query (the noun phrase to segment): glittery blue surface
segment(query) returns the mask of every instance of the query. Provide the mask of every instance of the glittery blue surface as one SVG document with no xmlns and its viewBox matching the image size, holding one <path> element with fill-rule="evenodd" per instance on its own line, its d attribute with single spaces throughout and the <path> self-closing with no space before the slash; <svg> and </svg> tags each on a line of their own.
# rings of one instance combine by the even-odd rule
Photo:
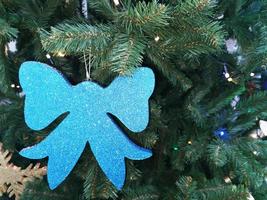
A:
<svg viewBox="0 0 267 200">
<path fill-rule="evenodd" d="M 90 147 L 99 165 L 110 181 L 119 189 L 123 187 L 126 173 L 125 164 L 125 158 L 136 160 L 148 159 L 152 154 L 151 150 L 140 147 L 131 141 L 107 114 L 109 113 L 115 116 L 129 129 L 134 132 L 139 132 L 145 129 L 149 120 L 149 109 L 148 100 L 154 90 L 155 78 L 152 70 L 144 67 L 137 68 L 133 75 L 128 77 L 117 77 L 108 87 L 104 88 L 95 83 L 88 81 L 83 82 L 75 86 L 70 85 L 68 81 L 57 71 L 51 67 L 45 64 L 36 62 L 26 62 L 22 64 L 19 73 L 20 83 L 26 96 L 24 113 L 26 122 L 29 127 L 34 130 L 40 130 L 45 128 L 63 113 L 69 112 L 68 116 L 41 142 L 35 146 L 26 148 L 20 151 L 20 155 L 32 159 L 40 159 L 48 157 L 48 182 L 51 189 L 55 189 L 69 174 L 74 167 L 82 153 L 87 142 L 89 142 Z"/>
</svg>

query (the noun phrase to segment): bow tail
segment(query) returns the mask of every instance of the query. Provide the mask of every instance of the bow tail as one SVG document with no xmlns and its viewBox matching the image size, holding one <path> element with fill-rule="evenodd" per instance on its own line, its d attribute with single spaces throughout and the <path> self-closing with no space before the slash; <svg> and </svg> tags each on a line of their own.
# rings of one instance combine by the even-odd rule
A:
<svg viewBox="0 0 267 200">
<path fill-rule="evenodd" d="M 126 173 L 125 164 L 125 157 L 134 160 L 141 160 L 146 158 L 151 157 L 152 153 L 151 150 L 143 148 L 139 146 L 134 143 L 113 123 L 111 119 L 109 119 L 104 123 L 107 129 L 99 129 L 94 136 L 95 138 L 91 139 L 89 143 L 92 151 L 99 165 L 103 171 L 109 179 L 116 187 L 119 191 L 123 187 L 125 180 Z"/>
<path fill-rule="evenodd" d="M 100 167 L 104 173 L 117 189 L 121 190 L 124 184 L 126 174 L 126 170 L 124 157 L 119 156 L 115 154 L 113 155 L 111 155 L 109 154 L 115 151 L 110 151 L 110 149 L 104 148 L 94 148 L 94 144 L 93 147 L 91 144 L 91 148 L 96 159 Z"/>
<path fill-rule="evenodd" d="M 55 189 L 69 174 L 74 167 L 83 151 L 85 145 L 80 144 L 76 146 L 72 145 L 71 142 L 66 141 L 69 145 L 63 142 L 59 143 L 57 139 L 52 140 L 47 140 L 40 143 L 39 144 L 29 148 L 26 148 L 20 151 L 20 155 L 27 158 L 32 159 L 40 159 L 48 157 L 48 171 L 47 176 L 50 189 Z M 65 145 L 60 145 L 63 143 Z M 53 138 L 48 138 L 51 139 Z"/>
<path fill-rule="evenodd" d="M 63 122 L 46 138 L 40 143 L 32 147 L 23 149 L 19 154 L 30 159 L 39 159 L 43 158 L 48 157 L 48 161 L 47 174 L 49 186 L 52 190 L 56 188 L 69 174 L 74 167 L 82 153 L 84 149 L 86 142 L 81 137 L 77 137 L 77 135 L 82 135 L 83 133 L 81 129 L 81 132 L 77 132 L 77 130 L 73 130 L 77 127 L 73 127 L 72 117 L 71 115 L 66 118 L 64 122 Z M 72 134 L 76 131 L 77 134 Z"/>
<path fill-rule="evenodd" d="M 121 190 L 124 184 L 126 175 L 125 158 L 126 157 L 135 160 L 141 160 L 149 157 L 152 155 L 151 151 L 140 147 L 132 143 L 131 143 L 126 146 L 125 145 L 125 149 L 131 149 L 131 152 L 116 150 L 111 147 L 111 148 L 106 147 L 102 148 L 97 147 L 95 148 L 91 144 L 91 148 L 96 159 L 98 163 L 102 170 L 108 178 L 114 185 L 117 189 Z"/>
<path fill-rule="evenodd" d="M 47 150 L 47 145 L 46 147 L 45 142 L 42 142 L 38 144 L 31 147 L 28 147 L 23 149 L 18 153 L 22 156 L 30 159 L 42 159 L 48 156 L 48 154 L 46 150 Z"/>
<path fill-rule="evenodd" d="M 126 149 L 126 153 L 125 151 L 126 155 L 124 156 L 132 160 L 141 160 L 146 159 L 152 156 L 152 151 L 149 149 L 144 148 L 137 145 L 130 141 L 129 140 L 129 144 L 127 148 Z"/>
<path fill-rule="evenodd" d="M 64 149 L 59 152 L 59 154 L 53 154 L 49 156 L 48 165 L 48 171 L 47 176 L 50 189 L 54 189 L 59 186 L 58 185 L 62 183 L 69 174 L 76 164 L 81 155 L 82 152 L 85 146 L 81 145 L 77 147 L 70 149 Z"/>
</svg>

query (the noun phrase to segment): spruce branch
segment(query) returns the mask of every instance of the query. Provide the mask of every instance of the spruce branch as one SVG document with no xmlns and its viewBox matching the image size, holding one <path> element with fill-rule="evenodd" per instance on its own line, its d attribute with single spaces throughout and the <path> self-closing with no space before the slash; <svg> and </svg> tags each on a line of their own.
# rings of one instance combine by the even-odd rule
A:
<svg viewBox="0 0 267 200">
<path fill-rule="evenodd" d="M 74 25 L 68 24 L 60 24 L 55 27 L 51 27 L 51 33 L 41 29 L 40 35 L 43 47 L 46 51 L 55 53 L 60 51 L 69 54 L 73 53 L 77 54 L 82 53 L 90 48 L 98 50 L 104 49 L 107 45 L 110 37 L 109 28 L 103 25 L 95 26 L 90 25 L 86 24 L 78 24 Z"/>
<path fill-rule="evenodd" d="M 156 188 L 154 188 L 150 186 L 138 186 L 140 187 L 130 188 L 126 189 L 123 193 L 124 193 L 124 198 L 123 196 L 122 200 L 156 200 L 160 199 L 159 195 L 155 189 Z"/>
<path fill-rule="evenodd" d="M 35 181 L 27 183 L 25 188 L 19 200 L 67 200 L 72 200 L 77 199 L 82 200 L 81 196 L 78 191 L 74 184 L 73 183 L 71 188 L 70 188 L 63 186 L 60 188 L 56 190 L 51 190 L 48 186 L 47 182 L 43 180 L 39 179 L 36 179 Z"/>
<path fill-rule="evenodd" d="M 6 44 L 2 41 L 1 43 L 1 35 L 0 37 L 0 93 L 5 94 L 7 94 L 10 90 L 11 81 L 10 80 L 10 75 L 8 59 L 6 53 Z M 3 37 L 2 38 L 3 40 Z"/>
<path fill-rule="evenodd" d="M 266 105 L 265 101 L 267 97 L 267 92 L 265 91 L 261 92 L 258 92 L 246 99 L 241 101 L 238 105 L 237 108 L 239 110 L 240 114 L 252 113 L 265 110 L 267 106 Z"/>
<path fill-rule="evenodd" d="M 92 159 L 93 163 L 89 166 L 88 172 L 85 179 L 84 186 L 84 196 L 86 200 L 97 199 L 106 199 L 110 198 L 114 199 L 118 197 L 116 188 L 112 185 L 112 184 L 106 177 L 101 170 L 97 164 L 95 159 Z"/>
<path fill-rule="evenodd" d="M 0 18 L 0 28 L 1 26 L 0 33 L 0 42 L 2 45 L 6 42 L 16 37 L 18 32 L 18 30 L 17 29 L 10 26 L 4 19 Z"/>
<path fill-rule="evenodd" d="M 176 195 L 176 199 L 180 200 L 189 199 L 204 199 L 211 200 L 215 199 L 226 200 L 231 200 L 233 199 L 242 200 L 246 199 L 249 195 L 248 189 L 246 188 L 242 185 L 238 186 L 234 185 L 227 185 L 215 179 L 207 181 L 201 184 L 204 186 L 203 188 L 199 186 L 200 181 L 198 182 L 191 177 L 180 177 L 176 184 L 178 189 Z"/>
<path fill-rule="evenodd" d="M 16 1 L 16 5 L 17 5 L 19 9 L 18 9 L 20 14 L 23 15 L 23 19 L 24 21 L 23 25 L 30 30 L 35 31 L 36 31 L 40 28 L 45 28 L 49 27 L 49 21 L 55 13 L 58 6 L 60 6 L 63 1 L 57 0 L 49 0 L 45 1 L 37 0 L 28 0 L 24 1 Z"/>
<path fill-rule="evenodd" d="M 121 75 L 130 75 L 133 70 L 142 63 L 145 46 L 144 42 L 140 39 L 136 37 L 132 37 L 128 35 L 124 34 L 120 34 L 115 37 L 115 41 L 114 42 L 115 44 L 111 50 L 109 57 L 108 57 L 110 68 L 112 71 L 117 73 Z"/>
<path fill-rule="evenodd" d="M 235 96 L 238 96 L 242 94 L 245 90 L 246 89 L 242 86 L 238 86 L 228 90 L 225 92 L 216 97 L 213 98 L 213 101 L 207 102 L 206 109 L 206 116 L 211 116 L 209 115 L 215 114 L 219 111 L 225 107 L 230 105 L 231 101 L 233 100 Z"/>
<path fill-rule="evenodd" d="M 188 0 L 186 1 L 182 1 L 178 3 L 179 4 L 174 7 L 172 14 L 175 18 L 180 18 L 180 19 L 189 17 L 193 18 L 197 16 L 198 17 L 200 17 L 202 15 L 211 15 L 211 9 L 216 5 L 216 1 L 214 0 Z"/>
<path fill-rule="evenodd" d="M 187 91 L 188 90 L 192 87 L 192 83 L 190 79 L 181 71 L 179 69 L 175 68 L 173 63 L 169 61 L 168 63 L 166 59 L 165 61 L 164 58 L 160 51 L 155 51 L 151 49 L 146 50 L 146 54 L 148 57 L 156 66 L 171 83 L 176 86 L 176 85 L 182 88 L 183 91 Z"/>
<path fill-rule="evenodd" d="M 128 9 L 123 12 L 118 12 L 116 18 L 117 19 L 116 23 L 121 25 L 126 29 L 127 33 L 131 33 L 133 31 L 148 32 L 148 33 L 156 29 L 158 29 L 168 25 L 169 14 L 168 13 L 168 7 L 163 4 L 158 3 L 156 2 L 158 1 L 154 0 L 151 2 L 146 3 L 145 1 L 140 2 L 140 1 L 133 7 L 129 7 Z"/>
<path fill-rule="evenodd" d="M 90 8 L 91 8 L 102 16 L 110 20 L 114 20 L 115 16 L 117 12 L 117 10 L 113 8 L 109 0 L 91 0 L 90 2 L 89 0 Z"/>
<path fill-rule="evenodd" d="M 241 185 L 242 186 L 229 185 L 231 186 L 225 185 L 221 185 L 219 186 L 207 187 L 203 189 L 198 190 L 198 193 L 202 194 L 203 196 L 207 196 L 207 199 L 213 200 L 211 199 L 229 200 L 233 200 L 231 199 L 239 200 L 243 200 L 248 198 L 249 194 L 248 189 Z"/>
<path fill-rule="evenodd" d="M 224 142 L 216 141 L 217 142 L 213 141 L 215 142 L 210 143 L 207 148 L 208 158 L 209 162 L 210 162 L 216 166 L 218 167 L 222 167 L 225 166 L 228 160 L 227 153 L 228 144 L 222 143 Z"/>
</svg>

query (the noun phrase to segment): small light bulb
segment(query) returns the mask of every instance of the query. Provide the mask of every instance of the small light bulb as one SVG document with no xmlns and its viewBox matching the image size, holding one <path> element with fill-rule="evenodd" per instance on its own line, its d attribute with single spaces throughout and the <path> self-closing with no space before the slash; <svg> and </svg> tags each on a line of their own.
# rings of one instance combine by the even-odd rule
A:
<svg viewBox="0 0 267 200">
<path fill-rule="evenodd" d="M 64 53 L 60 52 L 58 52 L 57 55 L 59 57 L 64 57 L 66 55 Z"/>
<path fill-rule="evenodd" d="M 192 141 L 188 141 L 188 144 L 191 145 L 192 143 Z"/>
<path fill-rule="evenodd" d="M 232 82 L 233 80 L 231 77 L 227 79 L 229 81 L 227 82 Z"/>
<path fill-rule="evenodd" d="M 119 0 L 113 0 L 114 3 L 117 7 L 120 3 L 119 2 Z"/>
<path fill-rule="evenodd" d="M 16 44 L 17 46 L 17 42 L 18 41 L 15 40 L 11 41 L 7 44 L 8 48 L 9 51 L 13 53 L 15 53 L 17 51 Z"/>
<path fill-rule="evenodd" d="M 19 89 L 21 87 L 18 85 L 15 87 Z"/>
<path fill-rule="evenodd" d="M 255 73 L 251 72 L 253 73 L 250 73 L 250 76 L 253 77 L 255 76 Z"/>
<path fill-rule="evenodd" d="M 229 73 L 225 73 L 224 75 L 227 80 L 230 76 L 230 74 Z"/>
<path fill-rule="evenodd" d="M 267 121 L 261 120 L 260 119 L 259 123 L 262 134 L 262 138 L 263 137 L 267 136 Z"/>
<path fill-rule="evenodd" d="M 46 54 L 46 58 L 48 59 L 52 59 L 51 58 L 50 54 Z"/>
<path fill-rule="evenodd" d="M 8 52 L 9 50 L 7 45 L 5 45 L 5 55 L 8 56 Z"/>
<path fill-rule="evenodd" d="M 220 133 L 220 136 L 223 136 L 225 134 L 222 130 Z"/>
<path fill-rule="evenodd" d="M 15 84 L 11 84 L 11 88 L 15 88 Z"/>
<path fill-rule="evenodd" d="M 156 36 L 154 40 L 157 42 L 159 41 L 160 37 L 158 36 Z"/>
<path fill-rule="evenodd" d="M 23 96 L 24 98 L 25 94 L 24 92 L 20 92 L 19 94 L 18 92 L 18 96 L 22 98 Z"/>
<path fill-rule="evenodd" d="M 224 18 L 224 14 L 222 14 L 216 18 L 219 19 L 219 20 Z"/>
<path fill-rule="evenodd" d="M 251 194 L 250 192 L 249 194 L 249 198 L 248 196 L 247 200 L 255 200 L 255 199 Z"/>
<path fill-rule="evenodd" d="M 231 183 L 231 179 L 229 177 L 225 177 L 224 179 L 225 183 Z"/>
<path fill-rule="evenodd" d="M 249 136 L 254 139 L 258 139 L 258 134 L 255 132 L 257 131 L 253 131 Z"/>
<path fill-rule="evenodd" d="M 255 155 L 256 155 L 260 154 L 256 151 L 253 151 L 254 156 Z"/>
</svg>

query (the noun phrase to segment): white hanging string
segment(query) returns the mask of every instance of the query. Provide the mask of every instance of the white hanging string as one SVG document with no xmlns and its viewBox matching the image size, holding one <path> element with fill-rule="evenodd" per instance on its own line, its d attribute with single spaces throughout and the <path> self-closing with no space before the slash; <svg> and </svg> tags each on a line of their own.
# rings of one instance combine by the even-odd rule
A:
<svg viewBox="0 0 267 200">
<path fill-rule="evenodd" d="M 91 47 L 89 50 L 89 55 L 88 64 L 87 61 L 85 50 L 83 53 L 84 62 L 85 66 L 86 80 L 91 80 Z M 81 11 L 84 17 L 84 18 L 88 19 L 88 7 L 87 0 L 80 0 L 81 7 Z"/>
<path fill-rule="evenodd" d="M 82 0 L 80 1 L 81 5 L 81 10 L 83 15 L 87 20 L 88 18 L 88 7 L 87 0 Z"/>
<path fill-rule="evenodd" d="M 88 75 L 89 80 L 91 80 L 91 49 L 90 47 L 89 56 L 89 60 L 88 69 L 88 73 L 89 77 Z"/>
<path fill-rule="evenodd" d="M 87 82 L 89 80 L 91 80 L 91 48 L 89 54 L 89 60 L 87 64 L 87 59 L 84 51 L 83 55 L 85 67 L 86 78 Z"/>
</svg>

